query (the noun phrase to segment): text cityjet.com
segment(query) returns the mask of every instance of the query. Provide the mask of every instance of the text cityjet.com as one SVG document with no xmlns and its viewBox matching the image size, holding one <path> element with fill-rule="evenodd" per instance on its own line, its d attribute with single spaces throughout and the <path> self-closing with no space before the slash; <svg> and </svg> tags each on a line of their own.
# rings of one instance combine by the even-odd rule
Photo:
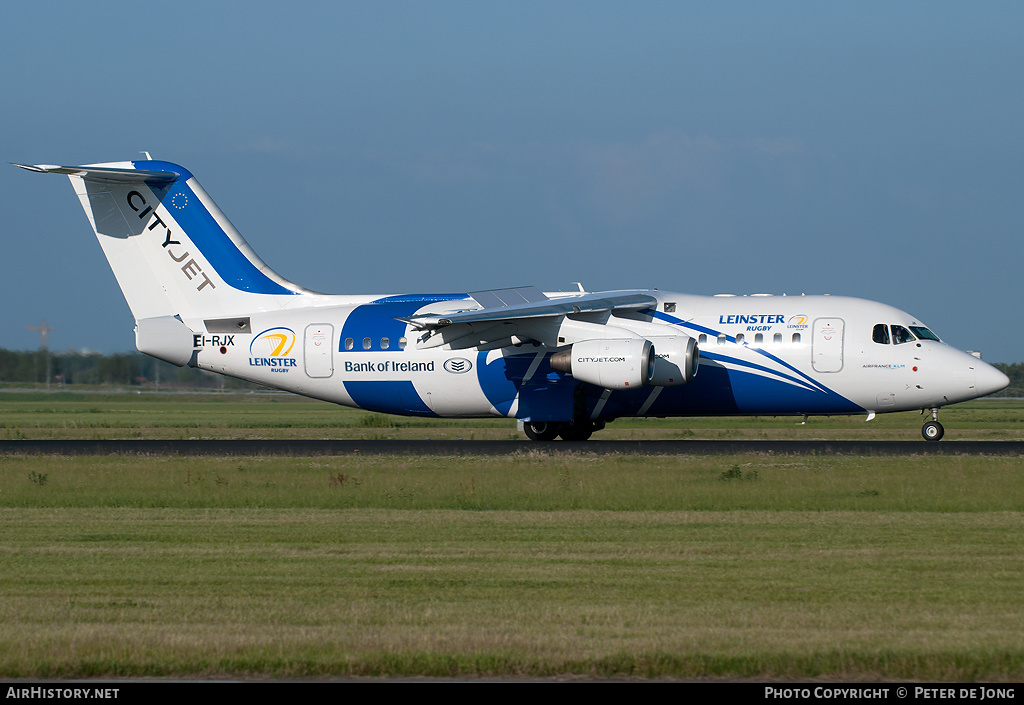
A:
<svg viewBox="0 0 1024 705">
<path fill-rule="evenodd" d="M 119 688 L 78 688 L 8 687 L 5 698 L 44 699 L 114 699 L 118 697 Z"/>
</svg>

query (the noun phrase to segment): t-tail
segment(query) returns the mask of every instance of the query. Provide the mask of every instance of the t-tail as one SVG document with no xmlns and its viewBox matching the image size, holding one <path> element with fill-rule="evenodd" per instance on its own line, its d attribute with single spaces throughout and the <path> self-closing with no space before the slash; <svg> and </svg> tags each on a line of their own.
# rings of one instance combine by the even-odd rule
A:
<svg viewBox="0 0 1024 705">
<path fill-rule="evenodd" d="M 136 321 L 136 337 L 139 350 L 179 365 L 187 364 L 192 350 L 192 331 L 183 321 L 216 319 L 287 308 L 298 298 L 314 294 L 279 276 L 259 258 L 188 170 L 170 162 L 148 160 L 79 166 L 16 165 L 34 172 L 67 174 Z"/>
</svg>

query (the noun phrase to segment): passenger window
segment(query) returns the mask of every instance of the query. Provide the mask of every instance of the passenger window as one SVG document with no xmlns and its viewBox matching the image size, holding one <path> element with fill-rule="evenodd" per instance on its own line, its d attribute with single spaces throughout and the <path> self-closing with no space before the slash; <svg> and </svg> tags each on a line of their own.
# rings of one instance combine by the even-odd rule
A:
<svg viewBox="0 0 1024 705">
<path fill-rule="evenodd" d="M 907 329 L 902 326 L 895 325 L 891 325 L 892 337 L 894 344 L 901 344 L 915 341 L 914 336 Z"/>
<path fill-rule="evenodd" d="M 736 343 L 739 344 L 743 344 L 745 338 L 744 334 L 737 334 L 736 337 Z"/>
<path fill-rule="evenodd" d="M 390 344 L 389 339 L 390 338 L 385 337 L 380 340 L 381 341 L 380 345 L 382 350 L 386 350 L 388 349 Z"/>
<path fill-rule="evenodd" d="M 890 342 L 888 328 L 886 324 L 876 324 L 873 329 L 872 338 L 875 343 L 884 344 L 889 344 Z"/>
<path fill-rule="evenodd" d="M 724 334 L 720 334 L 717 339 L 717 344 L 720 345 L 725 345 L 727 342 L 727 336 Z"/>
<path fill-rule="evenodd" d="M 399 349 L 403 350 L 406 348 L 407 342 L 407 338 L 405 337 L 400 337 L 398 345 L 399 345 Z"/>
<path fill-rule="evenodd" d="M 779 346 L 782 342 L 783 337 L 781 333 L 775 333 L 773 337 L 773 343 Z"/>
<path fill-rule="evenodd" d="M 707 342 L 707 335 L 703 333 L 699 335 L 698 340 L 698 344 L 702 346 L 706 344 Z"/>
<path fill-rule="evenodd" d="M 801 341 L 801 334 L 799 333 L 793 333 L 792 338 L 792 343 L 795 344 L 799 344 Z"/>
<path fill-rule="evenodd" d="M 371 338 L 367 337 L 363 339 L 362 346 L 364 350 L 369 350 L 371 346 Z"/>
<path fill-rule="evenodd" d="M 346 338 L 345 343 L 345 349 L 348 350 L 352 350 L 354 346 L 354 342 L 352 338 Z"/>
<path fill-rule="evenodd" d="M 754 343 L 756 345 L 761 345 L 763 342 L 763 334 L 761 333 L 757 333 L 755 334 Z"/>
</svg>

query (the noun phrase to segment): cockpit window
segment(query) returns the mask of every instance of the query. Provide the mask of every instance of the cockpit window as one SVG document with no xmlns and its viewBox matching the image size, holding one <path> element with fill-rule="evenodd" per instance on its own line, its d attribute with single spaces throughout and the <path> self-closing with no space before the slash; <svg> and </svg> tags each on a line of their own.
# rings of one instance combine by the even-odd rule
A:
<svg viewBox="0 0 1024 705">
<path fill-rule="evenodd" d="M 876 324 L 873 329 L 872 338 L 875 343 L 884 344 L 890 344 L 890 339 L 887 324 Z"/>
<path fill-rule="evenodd" d="M 925 340 L 933 340 L 939 342 L 941 342 L 939 338 L 931 331 L 924 327 L 911 326 L 911 330 L 918 339 Z"/>
<path fill-rule="evenodd" d="M 892 336 L 894 344 L 899 344 L 912 342 L 916 339 L 907 329 L 902 326 L 895 325 L 891 325 Z"/>
</svg>

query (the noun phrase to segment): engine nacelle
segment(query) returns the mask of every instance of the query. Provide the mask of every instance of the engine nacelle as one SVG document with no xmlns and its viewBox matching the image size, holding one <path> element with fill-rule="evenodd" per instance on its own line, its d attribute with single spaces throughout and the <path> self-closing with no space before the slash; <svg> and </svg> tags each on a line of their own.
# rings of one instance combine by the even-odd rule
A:
<svg viewBox="0 0 1024 705">
<path fill-rule="evenodd" d="M 685 335 L 652 337 L 651 341 L 657 349 L 655 358 L 654 373 L 650 382 L 651 386 L 678 386 L 692 381 L 697 371 L 699 363 L 699 351 L 695 339 Z"/>
<path fill-rule="evenodd" d="M 646 339 L 633 338 L 608 340 L 602 339 L 584 341 L 573 344 L 570 349 L 553 354 L 550 359 L 551 368 L 568 373 L 578 380 L 609 389 L 619 390 L 637 388 L 649 384 L 655 368 L 655 353 L 653 344 Z"/>
</svg>

